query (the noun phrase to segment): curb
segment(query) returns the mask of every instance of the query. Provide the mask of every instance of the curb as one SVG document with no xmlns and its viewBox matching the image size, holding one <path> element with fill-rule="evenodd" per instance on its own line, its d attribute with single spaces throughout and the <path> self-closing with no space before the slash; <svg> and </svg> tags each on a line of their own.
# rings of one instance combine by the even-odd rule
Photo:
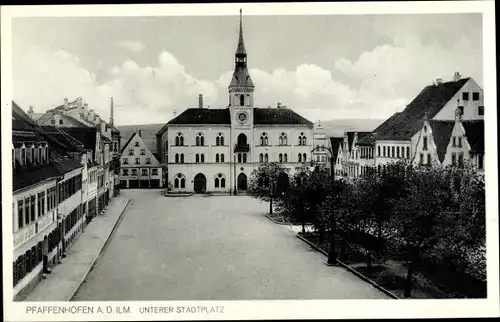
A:
<svg viewBox="0 0 500 322">
<path fill-rule="evenodd" d="M 85 273 L 82 279 L 75 288 L 67 299 L 68 302 L 72 300 L 86 279 L 89 274 L 92 270 L 96 264 L 97 260 L 108 245 L 112 235 L 113 235 L 115 231 L 121 222 L 123 218 L 123 215 L 130 202 L 130 198 L 129 198 L 114 225 L 110 233 L 101 247 L 97 253 L 91 264 Z"/>
<path fill-rule="evenodd" d="M 280 225 L 290 225 L 289 223 L 285 223 L 279 222 L 270 217 L 268 214 L 265 214 L 265 218 L 266 217 L 274 223 Z"/>
<path fill-rule="evenodd" d="M 393 299 L 402 299 L 397 296 L 391 292 L 376 283 L 356 270 L 350 267 L 346 264 L 339 260 L 337 260 L 338 264 L 339 264 L 346 269 L 358 277 L 366 282 L 367 282 L 385 294 Z M 328 253 L 321 249 L 317 246 L 303 237 L 299 235 L 296 235 L 299 239 L 306 243 L 313 248 L 321 253 L 326 256 L 328 256 Z"/>
</svg>

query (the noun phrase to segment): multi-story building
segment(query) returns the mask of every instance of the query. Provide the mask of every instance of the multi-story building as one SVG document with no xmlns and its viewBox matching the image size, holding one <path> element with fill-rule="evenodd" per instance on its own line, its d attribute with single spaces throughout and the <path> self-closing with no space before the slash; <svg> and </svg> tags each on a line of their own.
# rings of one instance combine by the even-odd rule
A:
<svg viewBox="0 0 500 322">
<path fill-rule="evenodd" d="M 330 156 L 327 149 L 328 145 L 328 139 L 324 130 L 319 121 L 318 124 L 314 127 L 313 134 L 313 139 L 314 145 L 312 150 L 311 159 L 314 162 L 318 165 L 323 166 L 328 166 L 329 163 L 328 160 Z"/>
<path fill-rule="evenodd" d="M 164 150 L 156 151 L 160 155 L 165 155 L 164 147 L 167 147 L 166 162 L 168 166 L 168 183 L 174 192 L 189 191 L 202 192 L 206 191 L 221 192 L 228 192 L 232 190 L 246 191 L 249 176 L 261 163 L 275 161 L 281 163 L 292 171 L 303 162 L 307 161 L 312 149 L 313 124 L 287 107 L 279 106 L 275 108 L 258 108 L 254 106 L 254 85 L 247 67 L 247 53 L 244 45 L 241 13 L 239 39 L 235 56 L 235 68 L 228 90 L 228 107 L 220 109 L 204 108 L 201 101 L 198 108 L 189 108 L 168 122 L 157 134 L 158 143 L 157 147 Z"/>
<path fill-rule="evenodd" d="M 484 117 L 483 91 L 472 78 L 462 78 L 459 73 L 455 73 L 453 80 L 448 82 L 437 79 L 435 83 L 426 87 L 408 104 L 404 110 L 393 115 L 368 135 L 364 136 L 356 145 L 361 149 L 362 157 L 360 174 L 366 173 L 373 170 L 384 171 L 387 164 L 396 162 L 400 160 L 411 162 L 424 163 L 435 160 L 446 164 L 448 137 L 455 121 L 456 110 L 464 124 L 471 122 L 471 132 L 481 131 L 479 125 Z M 473 153 L 477 164 L 482 161 L 481 156 L 483 152 Z M 356 170 L 347 170 L 347 176 L 357 176 Z M 431 142 L 430 132 L 440 136 Z M 429 150 L 430 143 L 435 144 L 437 148 Z M 352 169 L 353 164 L 347 166 Z"/>
<path fill-rule="evenodd" d="M 351 177 L 357 177 L 363 174 L 367 171 L 368 164 L 367 160 L 371 157 L 372 150 L 362 145 L 357 144 L 365 137 L 371 134 L 369 132 L 344 131 L 344 135 L 342 139 L 342 143 L 338 145 L 339 147 L 337 158 L 340 162 L 339 172 L 344 176 Z"/>
<path fill-rule="evenodd" d="M 138 132 L 133 133 L 123 147 L 121 157 L 121 169 L 120 184 L 121 188 L 159 188 L 163 187 L 162 167 L 160 163 L 152 153 L 142 138 L 141 130 L 136 131 Z"/>
<path fill-rule="evenodd" d="M 72 217 L 68 216 L 73 210 L 73 203 L 65 202 L 75 195 L 77 200 L 79 192 L 78 179 L 81 175 L 83 166 L 77 156 L 78 148 L 66 140 L 54 137 L 33 122 L 30 118 L 16 103 L 12 101 L 12 135 L 13 145 L 12 150 L 13 166 L 13 230 L 14 250 L 13 277 L 14 299 L 23 299 L 40 280 L 44 274 L 51 272 L 50 266 L 56 262 L 63 253 L 68 240 L 74 233 L 74 229 L 68 236 L 63 228 L 69 227 L 73 228 L 77 221 L 68 223 Z"/>
</svg>

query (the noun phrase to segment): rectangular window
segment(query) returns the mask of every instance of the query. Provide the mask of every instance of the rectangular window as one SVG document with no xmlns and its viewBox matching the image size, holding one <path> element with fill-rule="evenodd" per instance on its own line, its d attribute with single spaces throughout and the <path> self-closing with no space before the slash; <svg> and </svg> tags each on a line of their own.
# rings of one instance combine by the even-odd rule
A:
<svg viewBox="0 0 500 322">
<path fill-rule="evenodd" d="M 146 169 L 142 169 L 142 176 L 147 176 L 148 174 L 148 170 Z"/>
<path fill-rule="evenodd" d="M 456 165 L 456 153 L 452 153 L 452 165 Z"/>
<path fill-rule="evenodd" d="M 383 146 L 383 157 L 387 156 L 386 155 L 386 146 Z"/>
<path fill-rule="evenodd" d="M 460 137 L 458 137 L 458 147 L 462 147 L 462 138 Z"/>
<path fill-rule="evenodd" d="M 420 162 L 419 160 L 420 164 L 423 164 L 424 158 L 424 154 L 422 153 L 420 153 Z"/>
<path fill-rule="evenodd" d="M 484 106 L 478 106 L 478 115 L 484 115 Z"/>
<path fill-rule="evenodd" d="M 461 151 L 461 153 L 459 153 L 458 159 L 458 163 L 459 167 L 463 167 L 464 165 L 464 155 Z"/>
<path fill-rule="evenodd" d="M 132 169 L 131 172 L 133 176 L 137 175 L 137 169 Z"/>
<path fill-rule="evenodd" d="M 427 164 L 430 165 L 431 165 L 431 160 L 432 162 L 431 158 L 431 154 L 427 154 Z"/>
<path fill-rule="evenodd" d="M 128 176 L 128 169 L 124 169 L 123 168 L 122 173 L 124 176 Z"/>
<path fill-rule="evenodd" d="M 152 175 L 158 175 L 158 169 L 152 169 Z"/>
<path fill-rule="evenodd" d="M 128 158 L 124 158 L 123 160 L 123 164 L 128 164 Z"/>
<path fill-rule="evenodd" d="M 453 137 L 452 142 L 452 146 L 455 147 L 456 147 L 456 137 Z"/>
<path fill-rule="evenodd" d="M 145 155 L 145 149 L 141 149 L 140 152 L 141 155 Z"/>
<path fill-rule="evenodd" d="M 135 164 L 140 164 L 140 158 L 135 158 Z"/>
<path fill-rule="evenodd" d="M 473 92 L 472 95 L 472 100 L 475 101 L 479 101 L 480 95 L 480 93 L 478 92 Z"/>
<path fill-rule="evenodd" d="M 464 106 L 460 106 L 458 107 L 459 111 L 459 115 L 462 116 L 464 113 Z"/>
<path fill-rule="evenodd" d="M 462 96 L 463 101 L 468 101 L 469 99 L 469 92 L 464 92 L 463 91 Z"/>
<path fill-rule="evenodd" d="M 24 223 L 23 212 L 23 200 L 19 200 L 18 203 L 18 228 L 20 229 L 22 228 Z"/>
<path fill-rule="evenodd" d="M 423 150 L 427 150 L 428 149 L 427 142 L 428 144 L 427 140 L 427 137 L 424 137 L 423 140 Z"/>
<path fill-rule="evenodd" d="M 25 198 L 24 201 L 24 208 L 25 224 L 28 225 L 30 221 L 30 212 L 29 214 L 30 206 L 30 198 Z"/>
</svg>

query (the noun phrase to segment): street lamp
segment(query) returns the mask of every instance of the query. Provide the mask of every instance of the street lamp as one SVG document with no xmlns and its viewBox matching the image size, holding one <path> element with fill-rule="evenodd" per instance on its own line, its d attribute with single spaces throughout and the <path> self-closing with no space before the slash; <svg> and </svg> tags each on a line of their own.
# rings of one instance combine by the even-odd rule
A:
<svg viewBox="0 0 500 322">
<path fill-rule="evenodd" d="M 330 218 L 330 248 L 328 254 L 328 259 L 326 265 L 332 266 L 337 264 L 337 254 L 335 244 L 336 226 L 336 222 L 333 213 Z M 330 176 L 332 187 L 335 183 L 334 172 L 333 164 L 334 166 L 334 154 L 331 148 L 327 147 L 320 147 L 325 150 L 329 152 L 330 172 Z M 311 150 L 311 155 L 315 150 L 319 150 L 320 148 L 319 146 Z"/>
</svg>

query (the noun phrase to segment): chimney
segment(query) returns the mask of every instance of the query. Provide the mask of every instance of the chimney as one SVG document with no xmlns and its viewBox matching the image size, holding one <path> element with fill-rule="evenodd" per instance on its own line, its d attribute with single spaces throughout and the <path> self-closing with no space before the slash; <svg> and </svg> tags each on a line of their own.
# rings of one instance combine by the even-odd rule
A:
<svg viewBox="0 0 500 322">
<path fill-rule="evenodd" d="M 93 109 L 89 109 L 89 113 L 88 115 L 89 121 L 93 122 L 95 117 L 95 114 Z"/>
<path fill-rule="evenodd" d="M 461 76 L 459 72 L 455 72 L 454 75 L 453 79 L 455 83 L 456 82 L 459 81 L 461 78 Z"/>
<path fill-rule="evenodd" d="M 277 108 L 281 108 L 281 102 L 277 102 Z"/>
<path fill-rule="evenodd" d="M 33 119 L 34 115 L 33 106 L 29 106 L 28 113 L 27 113 L 30 118 Z"/>
<path fill-rule="evenodd" d="M 81 110 L 82 106 L 82 98 L 80 97 L 78 98 L 77 99 L 77 108 L 80 108 Z"/>
<path fill-rule="evenodd" d="M 111 97 L 110 108 L 110 122 L 109 120 L 110 125 L 113 125 L 114 119 L 114 110 L 113 97 Z"/>
<path fill-rule="evenodd" d="M 86 102 L 83 106 L 82 111 L 82 112 L 84 119 L 88 114 L 88 105 Z"/>
<path fill-rule="evenodd" d="M 199 108 L 203 108 L 203 94 L 199 94 Z"/>
<path fill-rule="evenodd" d="M 69 105 L 68 98 L 64 98 L 64 108 L 66 111 L 69 107 Z"/>
<path fill-rule="evenodd" d="M 443 81 L 442 78 L 437 78 L 436 81 L 436 85 L 441 85 Z"/>
<path fill-rule="evenodd" d="M 95 117 L 95 124 L 100 124 L 101 120 L 100 121 L 100 117 L 101 116 L 97 115 Z"/>
</svg>

